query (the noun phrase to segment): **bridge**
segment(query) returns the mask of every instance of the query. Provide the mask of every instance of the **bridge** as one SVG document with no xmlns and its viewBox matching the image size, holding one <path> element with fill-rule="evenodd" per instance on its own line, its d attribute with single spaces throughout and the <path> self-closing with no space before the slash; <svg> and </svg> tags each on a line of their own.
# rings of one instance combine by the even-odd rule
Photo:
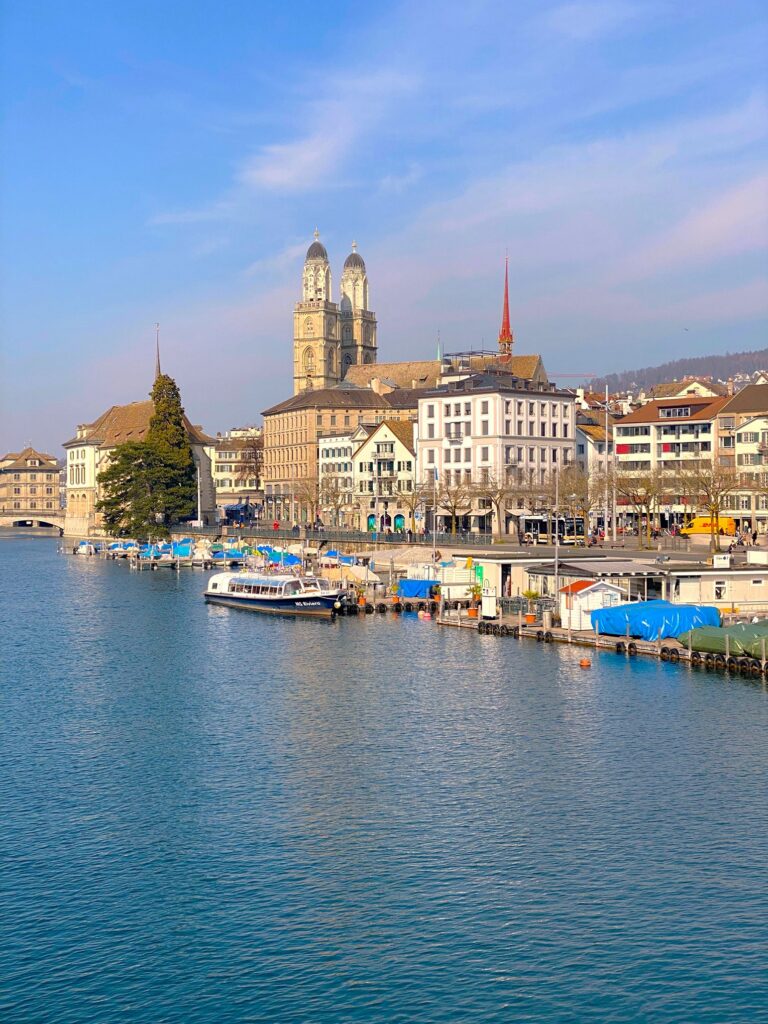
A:
<svg viewBox="0 0 768 1024">
<path fill-rule="evenodd" d="M 63 533 L 64 527 L 64 511 L 52 514 L 35 511 L 26 512 L 17 510 L 10 514 L 0 514 L 0 529 L 56 529 Z"/>
</svg>

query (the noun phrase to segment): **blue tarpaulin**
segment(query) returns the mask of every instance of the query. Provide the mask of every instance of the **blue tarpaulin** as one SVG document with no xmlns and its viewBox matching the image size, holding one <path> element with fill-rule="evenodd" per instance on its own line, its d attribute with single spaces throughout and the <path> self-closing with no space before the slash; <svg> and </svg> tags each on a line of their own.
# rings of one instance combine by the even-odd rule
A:
<svg viewBox="0 0 768 1024">
<path fill-rule="evenodd" d="M 404 579 L 399 582 L 398 589 L 400 598 L 429 598 L 431 588 L 437 585 L 437 580 Z"/>
<path fill-rule="evenodd" d="M 706 606 L 673 604 L 663 600 L 635 602 L 591 611 L 592 627 L 604 635 L 629 636 L 650 641 L 678 636 L 687 630 L 703 626 L 720 626 L 720 614 L 716 607 Z"/>
</svg>

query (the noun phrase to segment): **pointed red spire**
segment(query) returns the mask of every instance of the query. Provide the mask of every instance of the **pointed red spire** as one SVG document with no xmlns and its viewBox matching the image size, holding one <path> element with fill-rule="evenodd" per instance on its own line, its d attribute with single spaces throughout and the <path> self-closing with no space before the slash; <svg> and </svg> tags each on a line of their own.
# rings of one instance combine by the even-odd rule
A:
<svg viewBox="0 0 768 1024">
<path fill-rule="evenodd" d="M 498 338 L 499 348 L 502 353 L 509 354 L 513 341 L 513 337 L 510 324 L 509 303 L 508 276 L 508 257 L 505 258 L 505 271 L 504 294 L 503 311 L 501 327 Z"/>
</svg>

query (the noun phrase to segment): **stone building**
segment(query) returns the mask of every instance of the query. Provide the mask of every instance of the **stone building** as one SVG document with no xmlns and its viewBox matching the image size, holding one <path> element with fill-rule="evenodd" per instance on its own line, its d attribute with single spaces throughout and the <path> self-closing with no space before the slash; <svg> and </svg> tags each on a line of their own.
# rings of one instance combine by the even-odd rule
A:
<svg viewBox="0 0 768 1024">
<path fill-rule="evenodd" d="M 9 452 L 0 459 L 0 517 L 23 521 L 29 520 L 46 523 L 46 515 L 59 519 L 61 515 L 59 492 L 59 463 L 53 455 L 40 452 L 30 446 L 19 452 Z"/>
<path fill-rule="evenodd" d="M 340 302 L 333 302 L 331 269 L 327 251 L 316 230 L 314 240 L 307 252 L 302 275 L 302 298 L 294 308 L 294 395 L 309 390 L 333 387 L 343 380 L 349 368 L 355 364 L 375 364 L 377 356 L 377 326 L 375 314 L 369 309 L 369 290 L 366 266 L 353 241 L 352 251 L 345 261 L 341 279 Z"/>
<path fill-rule="evenodd" d="M 102 494 L 97 476 L 108 467 L 112 451 L 118 446 L 129 441 L 141 441 L 146 438 L 154 408 L 151 400 L 113 406 L 92 422 L 79 425 L 75 435 L 63 445 L 66 453 L 67 501 L 64 533 L 69 536 L 89 537 L 101 531 L 101 516 L 96 510 L 96 504 Z M 202 517 L 204 522 L 214 524 L 216 515 L 216 503 L 211 468 L 214 439 L 206 435 L 199 426 L 194 426 L 185 416 L 184 421 L 194 460 L 198 470 Z"/>
</svg>

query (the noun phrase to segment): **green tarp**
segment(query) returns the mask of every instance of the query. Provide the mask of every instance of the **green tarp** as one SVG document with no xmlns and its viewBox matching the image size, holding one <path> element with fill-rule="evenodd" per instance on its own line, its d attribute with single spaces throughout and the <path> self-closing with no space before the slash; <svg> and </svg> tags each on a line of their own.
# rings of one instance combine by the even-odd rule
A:
<svg viewBox="0 0 768 1024">
<path fill-rule="evenodd" d="M 747 656 L 759 659 L 763 657 L 763 637 L 766 642 L 766 653 L 768 653 L 768 620 L 762 620 L 756 623 L 745 623 L 723 628 L 715 627 L 703 627 L 687 631 L 678 636 L 679 642 L 685 647 L 690 646 L 693 651 L 737 657 Z"/>
</svg>

